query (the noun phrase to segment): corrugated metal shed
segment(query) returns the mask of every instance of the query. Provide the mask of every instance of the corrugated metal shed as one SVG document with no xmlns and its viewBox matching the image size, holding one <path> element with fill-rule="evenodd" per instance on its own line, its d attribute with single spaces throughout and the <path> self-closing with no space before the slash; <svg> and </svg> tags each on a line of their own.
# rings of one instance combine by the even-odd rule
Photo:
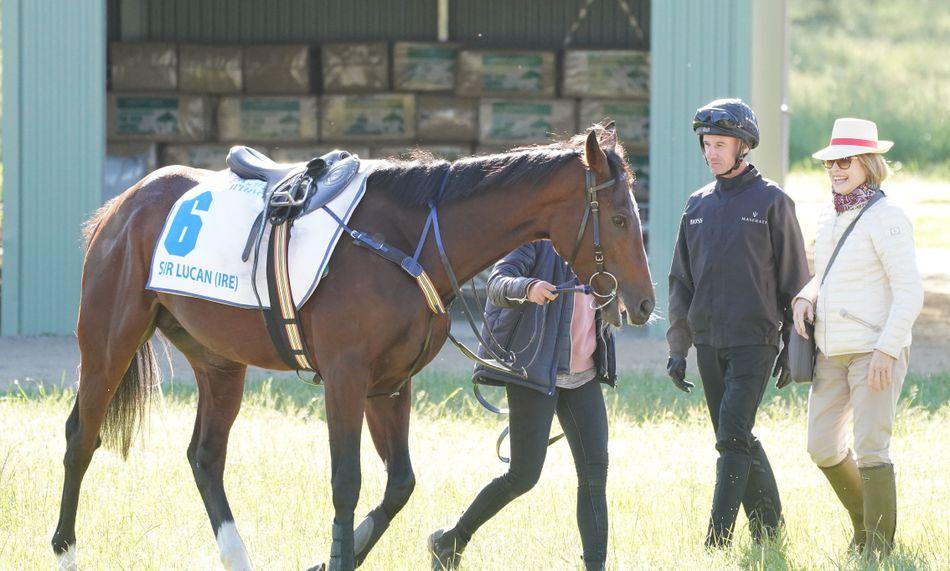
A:
<svg viewBox="0 0 950 571">
<path fill-rule="evenodd" d="M 514 2 L 507 0 L 451 0 L 449 15 L 450 39 L 474 45 L 543 49 L 562 49 L 566 38 L 570 32 L 570 47 L 585 48 L 650 49 L 650 2 L 646 0 L 522 0 Z"/>
<path fill-rule="evenodd" d="M 3 28 L 3 65 L 4 259 L 0 334 L 70 333 L 76 320 L 81 269 L 81 224 L 100 203 L 105 131 L 105 73 L 106 17 L 104 0 L 4 0 L 2 6 Z"/>
<path fill-rule="evenodd" d="M 353 40 L 400 40 L 433 41 L 437 39 L 437 0 L 408 0 L 395 2 L 386 0 L 268 0 L 121 0 L 121 27 L 124 41 L 157 41 L 211 43 L 275 43 L 288 42 L 311 43 Z"/>
<path fill-rule="evenodd" d="M 0 310 L 0 334 L 67 333 L 74 327 L 81 269 L 80 224 L 99 203 L 103 164 L 106 40 L 224 43 L 359 41 L 364 40 L 434 40 L 438 37 L 440 8 L 447 8 L 449 40 L 490 48 L 509 47 L 559 49 L 570 31 L 570 47 L 648 49 L 652 51 L 650 257 L 660 308 L 666 307 L 666 279 L 678 220 L 687 195 L 709 179 L 689 123 L 695 107 L 715 97 L 730 95 L 750 100 L 760 116 L 766 141 L 754 160 L 771 177 L 781 179 L 786 145 L 784 139 L 785 1 L 715 0 L 411 0 L 406 2 L 322 0 L 3 0 L 3 159 L 5 168 L 3 289 Z"/>
</svg>

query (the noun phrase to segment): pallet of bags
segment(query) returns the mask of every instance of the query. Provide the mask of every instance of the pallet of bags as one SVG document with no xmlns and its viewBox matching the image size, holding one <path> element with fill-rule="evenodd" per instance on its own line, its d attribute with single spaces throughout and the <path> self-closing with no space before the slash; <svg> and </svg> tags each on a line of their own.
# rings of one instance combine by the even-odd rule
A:
<svg viewBox="0 0 950 571">
<path fill-rule="evenodd" d="M 496 50 L 492 51 L 472 50 L 459 51 L 456 94 L 460 96 L 477 97 L 508 97 L 545 98 L 554 97 L 556 86 L 556 53 L 548 51 L 536 51 Z"/>
<path fill-rule="evenodd" d="M 212 133 L 212 109 L 211 100 L 204 96 L 173 94 L 126 94 L 110 93 L 108 97 L 107 116 L 107 135 L 109 140 L 140 140 L 158 142 L 198 142 L 208 140 Z"/>
<path fill-rule="evenodd" d="M 649 141 L 649 126 L 650 122 L 649 109 L 649 102 L 630 100 L 613 100 L 583 99 L 580 103 L 580 128 L 584 129 L 593 124 L 609 118 L 615 122 L 619 138 L 627 146 L 635 145 L 644 147 Z"/>
<path fill-rule="evenodd" d="M 417 95 L 416 100 L 416 137 L 421 141 L 475 141 L 478 137 L 478 100 L 451 96 L 433 95 Z"/>
<path fill-rule="evenodd" d="M 218 140 L 232 142 L 254 141 L 315 142 L 318 137 L 318 105 L 316 96 L 242 96 L 238 97 L 221 97 L 218 106 Z"/>
<path fill-rule="evenodd" d="M 138 43 L 112 42 L 109 46 L 110 89 L 117 91 L 159 92 L 164 91 L 173 92 L 178 89 L 178 47 L 172 43 Z"/>
<path fill-rule="evenodd" d="M 311 93 L 311 72 L 313 63 L 311 46 L 302 44 L 272 45 L 263 44 L 245 46 L 243 65 L 244 87 L 247 94 L 297 95 Z"/>
<path fill-rule="evenodd" d="M 162 152 L 162 165 L 183 165 L 198 168 L 218 171 L 227 168 L 226 157 L 232 145 L 226 144 L 170 144 L 165 146 Z"/>
<path fill-rule="evenodd" d="M 393 49 L 393 84 L 395 89 L 401 91 L 442 91 L 449 92 L 455 89 L 456 63 L 458 44 L 418 42 L 395 42 Z"/>
<path fill-rule="evenodd" d="M 122 193 L 157 168 L 157 147 L 156 143 L 134 142 L 115 142 L 109 141 L 106 146 L 106 153 L 104 165 L 104 178 L 101 198 L 104 202 Z"/>
<path fill-rule="evenodd" d="M 573 100 L 535 100 L 493 99 L 481 99 L 479 110 L 480 143 L 496 145 L 514 145 L 526 143 L 540 143 L 548 141 L 552 138 L 561 138 L 572 135 L 576 132 L 575 104 Z"/>
<path fill-rule="evenodd" d="M 243 48 L 238 45 L 215 45 L 181 44 L 179 48 L 179 91 L 190 93 L 213 94 L 240 94 L 243 90 Z"/>
<path fill-rule="evenodd" d="M 644 149 L 633 149 L 627 153 L 627 161 L 635 176 L 634 191 L 634 196 L 641 206 L 648 202 L 649 198 L 649 183 L 650 179 L 649 168 L 649 159 L 648 152 Z"/>
<path fill-rule="evenodd" d="M 389 59 L 388 46 L 384 41 L 374 43 L 328 43 L 321 46 L 323 89 L 325 93 L 352 93 L 385 91 L 389 86 Z"/>
<path fill-rule="evenodd" d="M 398 93 L 369 95 L 324 95 L 321 99 L 321 129 L 322 137 L 328 140 L 351 141 L 410 140 L 415 137 L 415 95 Z"/>
<path fill-rule="evenodd" d="M 563 57 L 562 96 L 569 97 L 640 98 L 649 99 L 650 73 L 650 59 L 649 52 L 632 50 L 566 50 Z"/>
<path fill-rule="evenodd" d="M 454 161 L 472 154 L 472 145 L 464 144 L 420 144 L 407 147 L 403 146 L 382 146 L 371 149 L 373 159 L 383 159 L 392 158 L 400 160 L 411 160 L 420 155 L 430 155 L 434 158 Z"/>
<path fill-rule="evenodd" d="M 303 145 L 289 144 L 272 147 L 269 155 L 272 160 L 282 163 L 294 163 L 307 162 L 313 158 L 322 156 L 334 150 L 345 150 L 364 159 L 369 158 L 371 154 L 368 147 L 342 142 L 323 142 L 316 145 Z"/>
</svg>

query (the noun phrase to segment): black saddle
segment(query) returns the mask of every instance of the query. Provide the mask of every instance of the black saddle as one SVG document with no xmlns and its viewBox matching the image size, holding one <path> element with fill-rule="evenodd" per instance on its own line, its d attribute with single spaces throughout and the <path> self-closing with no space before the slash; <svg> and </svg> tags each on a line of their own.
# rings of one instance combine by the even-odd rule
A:
<svg viewBox="0 0 950 571">
<path fill-rule="evenodd" d="M 242 258 L 246 261 L 255 242 L 259 243 L 265 219 L 275 225 L 294 220 L 326 205 L 342 192 L 359 170 L 359 157 L 346 151 L 335 150 L 320 157 L 315 157 L 306 163 L 276 163 L 261 152 L 247 146 L 233 146 L 229 152 L 226 162 L 231 171 L 242 178 L 262 181 L 266 183 L 263 209 L 251 228 Z"/>
</svg>

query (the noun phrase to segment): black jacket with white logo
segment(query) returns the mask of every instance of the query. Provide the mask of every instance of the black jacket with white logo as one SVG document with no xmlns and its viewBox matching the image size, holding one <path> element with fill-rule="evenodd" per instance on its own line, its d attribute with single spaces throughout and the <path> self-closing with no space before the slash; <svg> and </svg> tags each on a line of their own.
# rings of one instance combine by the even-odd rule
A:
<svg viewBox="0 0 950 571">
<path fill-rule="evenodd" d="M 691 195 L 687 202 L 680 226 L 669 277 L 669 328 L 667 336 L 671 353 L 686 355 L 691 344 L 713 346 L 719 348 L 749 345 L 773 345 L 778 347 L 784 323 L 791 327 L 791 301 L 809 279 L 809 274 L 800 227 L 796 217 L 794 202 L 776 183 L 763 178 L 751 164 L 742 174 L 731 179 L 718 179 Z"/>
</svg>

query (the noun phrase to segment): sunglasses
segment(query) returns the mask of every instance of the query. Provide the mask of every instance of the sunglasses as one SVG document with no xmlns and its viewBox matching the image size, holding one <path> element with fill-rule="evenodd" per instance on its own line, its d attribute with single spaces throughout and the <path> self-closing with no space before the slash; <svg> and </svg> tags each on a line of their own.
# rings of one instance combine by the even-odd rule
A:
<svg viewBox="0 0 950 571">
<path fill-rule="evenodd" d="M 734 129 L 740 127 L 740 122 L 732 114 L 727 111 L 719 109 L 709 109 L 704 111 L 693 120 L 693 128 L 694 130 L 700 126 L 705 125 L 712 125 L 728 129 Z"/>
<path fill-rule="evenodd" d="M 829 170 L 836 164 L 840 170 L 846 170 L 850 168 L 853 158 L 854 157 L 847 157 L 843 158 L 834 160 L 822 160 L 821 162 L 825 169 Z"/>
</svg>

